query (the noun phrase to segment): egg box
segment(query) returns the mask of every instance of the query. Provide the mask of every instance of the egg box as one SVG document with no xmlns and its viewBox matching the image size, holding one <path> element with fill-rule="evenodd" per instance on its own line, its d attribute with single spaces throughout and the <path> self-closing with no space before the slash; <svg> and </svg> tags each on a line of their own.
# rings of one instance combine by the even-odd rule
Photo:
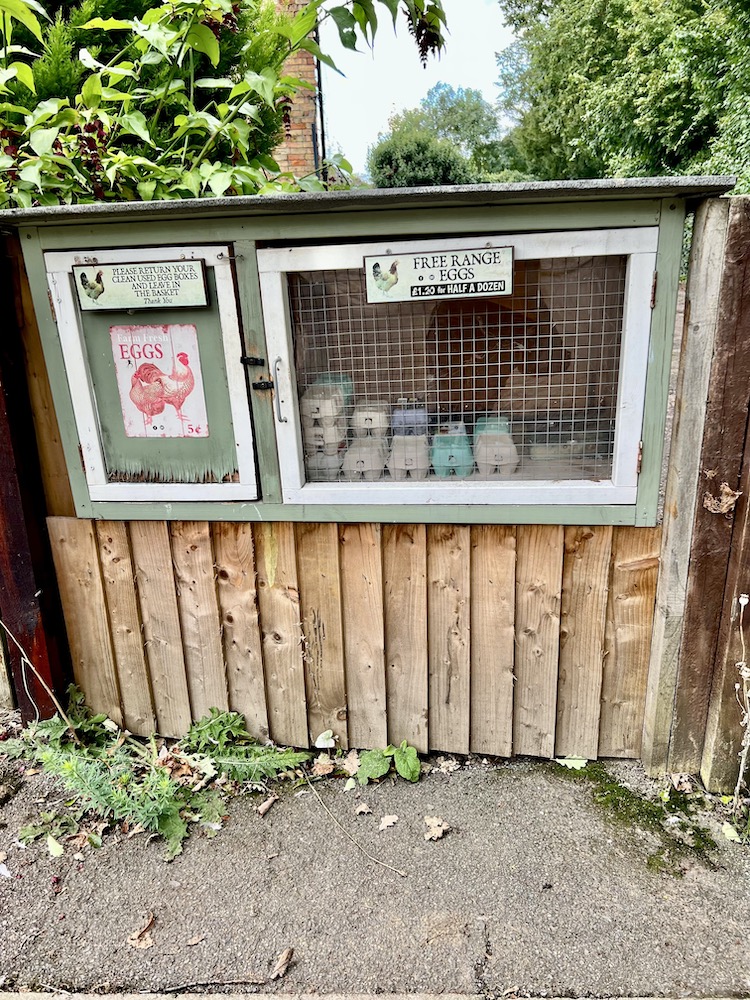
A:
<svg viewBox="0 0 750 1000">
<path fill-rule="evenodd" d="M 343 453 L 338 451 L 334 454 L 330 455 L 322 451 L 319 451 L 305 457 L 305 463 L 308 474 L 313 481 L 335 481 L 338 477 L 342 465 Z"/>
<path fill-rule="evenodd" d="M 351 480 L 364 479 L 370 481 L 378 480 L 383 472 L 387 457 L 387 448 L 384 438 L 365 438 L 355 440 L 349 447 L 343 457 L 342 470 L 344 478 Z"/>
<path fill-rule="evenodd" d="M 300 410 L 303 421 L 308 420 L 318 421 L 325 426 L 333 426 L 337 418 L 344 414 L 344 393 L 340 386 L 329 385 L 311 387 L 303 393 L 300 402 Z"/>
<path fill-rule="evenodd" d="M 435 434 L 430 452 L 431 462 L 436 476 L 443 478 L 453 474 L 461 478 L 469 476 L 473 471 L 474 459 L 468 436 L 465 431 L 462 432 Z"/>
<path fill-rule="evenodd" d="M 332 424 L 326 426 L 316 421 L 311 425 L 304 422 L 302 427 L 303 433 L 304 449 L 307 454 L 311 454 L 320 449 L 329 455 L 335 454 L 346 444 L 347 430 L 345 418 L 336 418 Z"/>
<path fill-rule="evenodd" d="M 360 403 L 355 406 L 351 420 L 351 428 L 355 437 L 383 437 L 387 434 L 390 424 L 390 404 L 382 401 L 375 401 L 370 403 Z"/>
<path fill-rule="evenodd" d="M 427 435 L 429 431 L 429 415 L 426 405 L 419 403 L 409 403 L 405 400 L 399 400 L 394 408 L 391 417 L 392 430 L 394 435 L 411 435 L 416 436 Z"/>
<path fill-rule="evenodd" d="M 398 435 L 393 437 L 390 454 L 387 463 L 387 467 L 393 480 L 403 480 L 408 477 L 414 479 L 425 479 L 429 473 L 430 459 L 428 440 L 427 435 L 410 436 Z"/>
<path fill-rule="evenodd" d="M 352 378 L 346 374 L 330 372 L 326 372 L 317 377 L 313 384 L 316 387 L 336 387 L 340 389 L 342 394 L 344 408 L 348 410 L 352 406 L 354 395 L 354 390 Z"/>
</svg>

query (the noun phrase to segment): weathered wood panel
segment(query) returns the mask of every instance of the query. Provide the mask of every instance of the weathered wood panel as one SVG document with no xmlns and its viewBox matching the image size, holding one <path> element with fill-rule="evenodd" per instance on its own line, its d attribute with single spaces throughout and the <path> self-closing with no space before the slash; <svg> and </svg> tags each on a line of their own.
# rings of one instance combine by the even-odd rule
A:
<svg viewBox="0 0 750 1000">
<path fill-rule="evenodd" d="M 176 595 L 168 528 L 165 522 L 139 522 L 130 522 L 130 538 L 142 620 L 146 654 L 159 733 L 170 737 L 186 733 L 192 719 Z"/>
<path fill-rule="evenodd" d="M 338 531 L 337 524 L 297 524 L 296 529 L 297 558 L 303 631 L 305 639 L 305 668 L 309 732 L 313 742 L 321 732 L 331 730 L 342 748 L 348 748 L 347 705 L 344 666 Z"/>
<path fill-rule="evenodd" d="M 563 528 L 558 526 L 525 526 L 517 528 L 516 621 L 516 685 L 514 701 L 513 752 L 551 758 L 554 753 L 559 644 L 560 608 L 563 554 Z"/>
<path fill-rule="evenodd" d="M 145 736 L 155 731 L 156 725 L 142 635 L 142 626 L 134 582 L 135 576 L 131 556 L 127 525 L 122 522 L 102 521 L 95 524 L 101 568 L 125 725 L 133 733 Z"/>
<path fill-rule="evenodd" d="M 253 534 L 255 545 L 259 611 L 260 615 L 266 683 L 267 711 L 271 736 L 275 741 L 296 746 L 307 746 L 309 742 L 303 658 L 303 637 L 300 619 L 300 603 L 295 552 L 294 525 L 286 523 L 263 523 L 254 526 Z"/>
<path fill-rule="evenodd" d="M 214 560 L 209 526 L 206 522 L 178 521 L 171 524 L 171 543 L 187 678 L 193 717 L 199 719 L 209 714 L 211 707 L 225 712 L 229 705 L 220 628 L 214 569 Z"/>
<path fill-rule="evenodd" d="M 612 539 L 612 528 L 607 526 L 591 527 L 566 527 L 564 537 L 564 553 L 561 608 L 560 647 L 555 748 L 557 756 L 578 756 L 590 759 L 596 758 L 599 744 L 599 723 L 605 624 Z"/>
<path fill-rule="evenodd" d="M 432 748 L 468 754 L 470 739 L 470 528 L 466 526 L 432 525 L 427 528 L 427 612 L 428 630 L 429 737 Z"/>
<path fill-rule="evenodd" d="M 348 720 L 349 742 L 356 747 L 385 747 L 388 741 L 386 698 L 383 586 L 383 569 L 380 526 L 368 524 L 346 524 L 339 527 L 342 612 L 344 639 L 344 658 L 348 704 Z"/>
<path fill-rule="evenodd" d="M 701 477 L 690 555 L 690 569 L 674 707 L 674 717 L 669 756 L 669 768 L 695 772 L 700 766 L 712 679 L 710 664 L 714 663 L 723 608 L 733 526 L 731 511 L 714 510 L 704 496 L 719 498 L 722 482 L 732 490 L 739 490 L 750 392 L 750 312 L 746 306 L 750 291 L 750 200 L 744 199 L 731 200 L 718 310 L 716 344 L 710 374 L 699 469 Z"/>
<path fill-rule="evenodd" d="M 384 597 L 387 702 L 389 742 L 397 744 L 405 739 L 421 753 L 429 750 L 428 721 L 427 586 L 426 530 L 424 525 L 383 525 Z"/>
<path fill-rule="evenodd" d="M 651 647 L 642 754 L 644 766 L 653 774 L 662 773 L 667 766 L 675 703 L 679 655 L 684 629 L 685 605 L 691 561 L 691 548 L 697 505 L 702 499 L 705 480 L 701 473 L 701 452 L 697 444 L 703 438 L 712 359 L 717 328 L 723 259 L 730 203 L 725 198 L 704 203 L 696 213 L 687 289 L 678 379 L 676 389 L 674 423 L 665 498 L 661 565 L 657 587 L 655 619 Z M 675 770 L 683 770 L 682 763 L 674 756 Z M 679 728 L 685 733 L 683 722 Z"/>
<path fill-rule="evenodd" d="M 614 530 L 612 548 L 612 564 L 605 634 L 605 652 L 601 704 L 599 756 L 636 757 L 640 754 L 657 577 L 659 564 L 661 529 L 620 527 Z"/>
<path fill-rule="evenodd" d="M 269 730 L 262 653 L 262 644 L 257 601 L 255 560 L 252 527 L 249 523 L 214 523 L 213 537 L 219 607 L 230 709 L 244 714 L 248 731 L 258 740 L 265 741 L 269 736 Z"/>
<path fill-rule="evenodd" d="M 48 524 L 63 611 L 68 632 L 75 682 L 85 693 L 90 708 L 97 713 L 105 713 L 119 725 L 123 724 L 120 698 L 94 527 L 92 521 L 70 518 L 49 518 Z"/>
<path fill-rule="evenodd" d="M 512 752 L 513 700 L 515 644 L 514 618 L 515 614 L 516 536 L 514 528 L 505 526 L 476 526 L 471 528 L 471 591 L 470 614 L 471 621 L 470 644 L 471 665 L 470 690 L 471 707 L 470 748 L 473 752 L 509 756 Z"/>
</svg>

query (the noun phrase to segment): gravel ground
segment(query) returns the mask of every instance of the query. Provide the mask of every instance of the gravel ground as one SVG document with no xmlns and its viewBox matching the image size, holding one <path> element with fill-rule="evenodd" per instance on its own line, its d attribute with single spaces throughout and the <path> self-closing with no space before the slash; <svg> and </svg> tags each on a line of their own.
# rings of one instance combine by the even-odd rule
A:
<svg viewBox="0 0 750 1000">
<path fill-rule="evenodd" d="M 324 802 L 351 836 L 373 856 L 407 873 L 405 878 L 370 860 L 351 842 L 312 794 L 286 792 L 263 819 L 250 798 L 230 803 L 230 820 L 214 839 L 195 835 L 179 858 L 166 864 L 161 842 L 109 834 L 101 850 L 86 850 L 82 863 L 72 858 L 72 848 L 53 860 L 42 842 L 22 850 L 14 844 L 18 829 L 61 796 L 43 775 L 27 776 L 18 792 L 0 810 L 0 848 L 11 878 L 0 878 L 0 989 L 50 987 L 101 992 L 232 987 L 232 991 L 350 993 L 435 991 L 496 996 L 508 992 L 564 996 L 749 994 L 750 988 L 750 849 L 720 839 L 714 868 L 689 858 L 682 878 L 651 871 L 645 863 L 655 846 L 653 836 L 617 826 L 593 803 L 588 785 L 558 777 L 550 767 L 522 760 L 489 765 L 476 761 L 449 774 L 434 771 L 415 785 L 389 779 L 377 786 L 345 794 L 342 780 L 319 785 Z M 652 788 L 637 764 L 619 762 L 617 778 L 639 789 Z M 425 841 L 424 815 L 441 817 L 452 829 L 438 842 Z M 135 949 L 127 940 L 153 912 L 152 947 Z M 294 959 L 285 977 L 272 983 L 268 978 L 280 951 L 294 947 Z M 398 815 L 394 827 L 378 832 L 383 815 Z M 363 801 L 373 809 L 370 815 L 354 814 Z"/>
</svg>

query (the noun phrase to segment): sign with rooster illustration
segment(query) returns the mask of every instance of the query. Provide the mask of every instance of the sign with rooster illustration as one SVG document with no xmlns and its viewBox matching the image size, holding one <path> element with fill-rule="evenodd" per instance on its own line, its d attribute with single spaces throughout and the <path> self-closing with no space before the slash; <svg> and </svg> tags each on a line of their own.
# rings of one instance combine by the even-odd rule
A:
<svg viewBox="0 0 750 1000">
<path fill-rule="evenodd" d="M 474 249 L 443 250 L 401 254 L 396 258 L 391 255 L 364 257 L 367 303 L 407 301 L 424 298 L 441 299 L 455 297 L 465 298 L 486 297 L 511 294 L 513 289 L 513 247 L 483 247 Z"/>
<path fill-rule="evenodd" d="M 110 328 L 110 337 L 126 437 L 173 438 L 209 437 L 209 432 L 196 329 L 194 324 L 171 324 L 165 325 L 114 326 Z"/>
<path fill-rule="evenodd" d="M 179 260 L 142 263 L 93 264 L 73 267 L 74 281 L 81 310 L 103 310 L 195 307 L 208 305 L 204 266 L 203 260 Z"/>
</svg>

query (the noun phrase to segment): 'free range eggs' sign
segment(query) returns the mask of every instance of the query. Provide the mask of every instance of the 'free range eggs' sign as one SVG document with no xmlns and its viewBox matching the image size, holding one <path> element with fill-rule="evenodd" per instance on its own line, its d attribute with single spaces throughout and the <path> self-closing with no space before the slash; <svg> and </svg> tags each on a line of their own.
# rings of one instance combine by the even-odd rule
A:
<svg viewBox="0 0 750 1000">
<path fill-rule="evenodd" d="M 390 301 L 406 301 L 425 298 L 441 299 L 453 297 L 468 298 L 511 294 L 513 286 L 513 247 L 484 248 L 431 251 L 403 254 L 387 254 L 364 257 L 367 303 L 380 303 Z"/>
</svg>

